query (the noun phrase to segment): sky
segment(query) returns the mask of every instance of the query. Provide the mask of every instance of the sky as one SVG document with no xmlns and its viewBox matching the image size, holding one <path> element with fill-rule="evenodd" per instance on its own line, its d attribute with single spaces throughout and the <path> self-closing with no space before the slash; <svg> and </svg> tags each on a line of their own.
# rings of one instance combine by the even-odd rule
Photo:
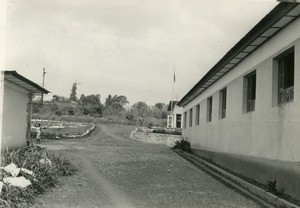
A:
<svg viewBox="0 0 300 208">
<path fill-rule="evenodd" d="M 171 99 L 180 100 L 249 30 L 279 3 L 275 0 L 155 0 L 9 0 L 6 31 L 5 70 L 14 70 L 38 84 L 42 85 L 42 70 L 46 68 L 45 88 L 51 92 L 45 99 L 51 99 L 53 95 L 57 95 L 69 97 L 73 83 L 78 83 L 77 96 L 93 94 L 100 94 L 102 104 L 109 94 L 116 95 L 125 95 L 129 101 L 129 106 L 139 101 L 145 102 L 149 105 L 153 105 L 158 102 L 168 103 Z M 173 81 L 175 71 L 176 82 Z"/>
</svg>

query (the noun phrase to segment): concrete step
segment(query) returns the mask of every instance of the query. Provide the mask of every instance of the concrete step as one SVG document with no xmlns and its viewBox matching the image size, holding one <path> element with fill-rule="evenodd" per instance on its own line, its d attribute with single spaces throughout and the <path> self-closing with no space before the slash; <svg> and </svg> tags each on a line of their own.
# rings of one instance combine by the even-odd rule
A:
<svg viewBox="0 0 300 208">
<path fill-rule="evenodd" d="M 238 177 L 200 158 L 192 154 L 187 153 L 179 150 L 173 150 L 178 154 L 193 164 L 197 167 L 223 182 L 228 185 L 229 185 L 235 188 L 256 201 L 266 207 L 271 208 L 300 208 L 300 207 L 288 201 L 273 194 Z"/>
</svg>

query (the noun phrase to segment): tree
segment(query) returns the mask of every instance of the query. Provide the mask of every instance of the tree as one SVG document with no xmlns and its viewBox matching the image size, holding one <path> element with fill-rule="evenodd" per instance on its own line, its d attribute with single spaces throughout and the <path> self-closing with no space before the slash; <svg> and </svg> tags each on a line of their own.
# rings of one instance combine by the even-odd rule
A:
<svg viewBox="0 0 300 208">
<path fill-rule="evenodd" d="M 167 105 L 163 103 L 157 103 L 151 108 L 152 114 L 152 116 L 158 119 L 165 119 L 167 116 Z"/>
<path fill-rule="evenodd" d="M 135 103 L 132 107 L 132 109 L 136 112 L 137 116 L 142 117 L 144 117 L 147 113 L 148 115 L 149 109 L 148 105 L 144 102 L 139 102 Z"/>
<path fill-rule="evenodd" d="M 112 103 L 112 97 L 113 96 L 109 95 L 108 96 L 106 99 L 105 103 L 105 107 L 109 107 Z"/>
<path fill-rule="evenodd" d="M 130 104 L 129 103 L 126 96 L 120 95 L 121 96 L 117 96 L 115 99 L 116 103 L 117 101 L 124 109 L 124 107 L 126 104 Z"/>
<path fill-rule="evenodd" d="M 118 108 L 121 107 L 123 109 L 125 105 L 129 103 L 126 96 L 120 95 L 121 96 L 115 95 L 112 97 L 111 95 L 107 95 L 109 96 L 107 97 L 105 103 L 105 107 L 107 108 L 111 106 L 114 106 Z"/>
<path fill-rule="evenodd" d="M 126 96 L 120 95 L 121 96 L 116 95 L 112 96 L 113 95 L 108 95 L 108 97 L 106 99 L 104 107 L 104 111 L 106 115 L 116 115 L 120 114 L 120 113 L 125 111 L 125 105 L 129 103 Z"/>
<path fill-rule="evenodd" d="M 68 98 L 61 96 L 57 95 L 53 95 L 52 100 L 50 100 L 54 103 L 55 102 L 69 102 Z"/>
<path fill-rule="evenodd" d="M 94 94 L 86 96 L 83 93 L 78 101 L 78 103 L 87 107 L 92 106 L 96 106 L 101 104 L 100 99 L 100 95 L 98 94 L 94 95 Z"/>
<path fill-rule="evenodd" d="M 102 115 L 102 109 L 103 107 L 100 101 L 100 95 L 98 94 L 94 95 L 94 94 L 86 96 L 83 93 L 78 101 L 79 105 L 81 106 L 81 110 L 84 115 L 88 115 L 89 114 L 93 116 L 97 115 L 95 114 Z"/>
<path fill-rule="evenodd" d="M 77 83 L 73 83 L 73 85 L 71 91 L 70 97 L 70 101 L 77 102 Z"/>
<path fill-rule="evenodd" d="M 162 109 L 167 105 L 163 103 L 156 103 L 154 107 L 161 110 Z"/>
</svg>

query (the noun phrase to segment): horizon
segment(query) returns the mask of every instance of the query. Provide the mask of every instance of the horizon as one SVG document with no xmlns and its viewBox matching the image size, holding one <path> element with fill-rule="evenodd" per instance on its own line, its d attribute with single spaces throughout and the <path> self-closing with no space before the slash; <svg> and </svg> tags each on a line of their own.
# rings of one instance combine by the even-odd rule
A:
<svg viewBox="0 0 300 208">
<path fill-rule="evenodd" d="M 13 0 L 8 3 L 6 50 L 6 57 L 5 68 L 14 69 L 23 76 L 42 86 L 43 67 L 46 69 L 45 86 L 52 94 L 45 96 L 45 99 L 51 99 L 53 95 L 69 97 L 73 83 L 78 82 L 77 91 L 78 95 L 100 94 L 102 104 L 109 94 L 126 96 L 130 105 L 140 101 L 152 105 L 159 102 L 168 104 L 170 100 L 180 100 L 223 56 L 232 47 L 259 21 L 279 3 L 273 0 L 227 0 L 221 2 L 217 0 L 207 1 L 194 1 L 184 2 L 167 0 L 163 2 L 157 1 L 149 1 L 126 0 L 121 1 L 89 0 L 84 2 L 61 0 L 46 1 L 32 0 L 25 2 Z M 174 69 L 176 74 L 176 81 L 173 88 Z"/>
</svg>

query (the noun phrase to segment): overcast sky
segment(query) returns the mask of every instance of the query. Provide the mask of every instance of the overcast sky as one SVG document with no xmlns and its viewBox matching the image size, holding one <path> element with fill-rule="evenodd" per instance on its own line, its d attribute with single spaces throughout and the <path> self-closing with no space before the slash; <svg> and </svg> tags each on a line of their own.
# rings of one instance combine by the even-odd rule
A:
<svg viewBox="0 0 300 208">
<path fill-rule="evenodd" d="M 82 94 L 100 94 L 102 104 L 108 94 L 126 95 L 131 105 L 138 101 L 143 101 L 151 105 L 157 102 L 163 102 L 168 103 L 172 97 L 173 73 L 175 66 L 176 78 L 174 93 L 174 99 L 180 100 L 223 55 L 232 47 L 260 20 L 278 4 L 274 0 L 148 0 L 8 0 L 8 15 L 6 57 L 6 70 L 14 70 L 38 84 L 42 84 L 42 68 L 46 68 L 45 88 L 52 92 L 47 98 L 51 98 L 55 94 L 69 97 L 73 83 L 78 82 L 78 97 Z"/>
</svg>

